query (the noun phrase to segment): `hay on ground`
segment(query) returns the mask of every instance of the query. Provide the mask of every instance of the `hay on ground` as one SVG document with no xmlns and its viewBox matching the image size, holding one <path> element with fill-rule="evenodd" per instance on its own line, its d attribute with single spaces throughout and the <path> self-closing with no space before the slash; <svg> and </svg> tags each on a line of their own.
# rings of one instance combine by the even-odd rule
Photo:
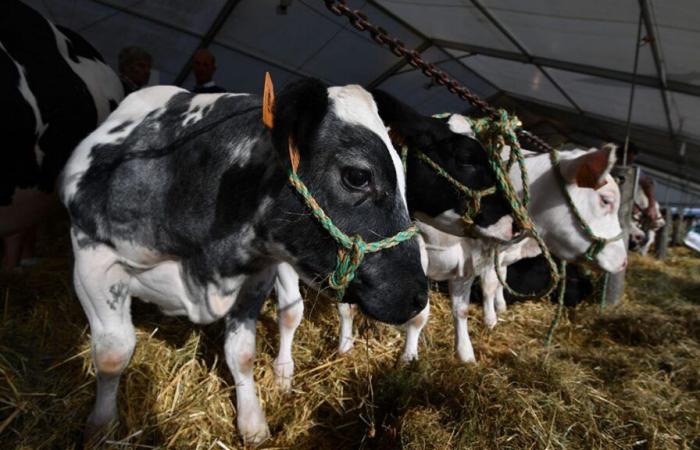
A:
<svg viewBox="0 0 700 450">
<path fill-rule="evenodd" d="M 480 308 L 472 307 L 469 326 L 479 364 L 464 366 L 453 355 L 453 331 L 448 300 L 442 293 L 432 292 L 432 316 L 420 343 L 421 360 L 404 367 L 397 363 L 403 341 L 400 330 L 391 326 L 375 325 L 348 356 L 337 355 L 337 317 L 331 302 L 308 293 L 305 315 L 293 349 L 297 370 L 291 394 L 283 394 L 276 388 L 271 364 L 278 346 L 274 304 L 267 302 L 258 326 L 258 353 L 255 376 L 273 436 L 267 448 L 331 449 L 364 447 L 377 448 L 435 449 L 441 448 L 508 449 L 538 448 L 641 449 L 700 448 L 700 258 L 678 247 L 666 262 L 632 256 L 624 302 L 600 314 L 596 305 L 583 306 L 560 322 L 551 349 L 541 344 L 555 309 L 547 303 L 531 303 L 514 306 L 502 316 L 493 332 L 483 328 Z M 3 448 L 62 449 L 80 448 L 81 429 L 93 403 L 95 386 L 89 351 L 89 332 L 84 315 L 72 292 L 66 230 L 59 227 L 42 248 L 50 254 L 39 267 L 0 276 L 0 440 Z M 178 318 L 165 318 L 157 310 L 135 302 L 134 313 L 138 339 L 135 355 L 120 384 L 120 424 L 109 443 L 111 448 L 149 448 L 232 449 L 243 446 L 236 433 L 233 382 L 223 360 L 222 323 L 200 328 Z"/>
</svg>

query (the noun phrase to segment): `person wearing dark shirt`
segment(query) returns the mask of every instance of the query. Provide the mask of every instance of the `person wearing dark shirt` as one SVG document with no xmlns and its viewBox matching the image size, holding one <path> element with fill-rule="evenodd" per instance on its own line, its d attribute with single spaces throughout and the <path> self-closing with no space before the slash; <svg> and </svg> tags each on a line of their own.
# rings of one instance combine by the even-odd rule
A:
<svg viewBox="0 0 700 450">
<path fill-rule="evenodd" d="M 195 93 L 219 93 L 226 92 L 226 90 L 216 84 L 213 80 L 213 76 L 216 70 L 216 63 L 214 55 L 208 49 L 198 49 L 193 57 L 193 70 L 196 82 L 196 84 L 192 90 Z"/>
<path fill-rule="evenodd" d="M 119 53 L 118 58 L 119 74 L 124 90 L 124 95 L 126 96 L 135 91 L 145 86 L 148 82 L 150 77 L 152 62 L 152 58 L 150 54 L 142 48 L 135 46 L 131 46 L 122 49 Z"/>
</svg>

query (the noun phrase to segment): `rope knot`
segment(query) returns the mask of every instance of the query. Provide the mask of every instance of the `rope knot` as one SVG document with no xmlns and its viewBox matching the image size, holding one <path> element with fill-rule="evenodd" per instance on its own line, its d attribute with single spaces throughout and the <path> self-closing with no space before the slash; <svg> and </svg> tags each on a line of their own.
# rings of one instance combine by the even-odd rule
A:
<svg viewBox="0 0 700 450">
<path fill-rule="evenodd" d="M 596 256 L 602 251 L 608 241 L 604 238 L 596 237 L 584 255 L 586 260 L 590 262 L 594 261 Z"/>
<path fill-rule="evenodd" d="M 367 252 L 367 243 L 358 235 L 350 237 L 350 249 L 340 247 L 337 254 L 336 267 L 329 279 L 329 286 L 335 290 L 338 298 L 342 299 L 347 287 L 353 280 L 357 271 Z"/>
</svg>

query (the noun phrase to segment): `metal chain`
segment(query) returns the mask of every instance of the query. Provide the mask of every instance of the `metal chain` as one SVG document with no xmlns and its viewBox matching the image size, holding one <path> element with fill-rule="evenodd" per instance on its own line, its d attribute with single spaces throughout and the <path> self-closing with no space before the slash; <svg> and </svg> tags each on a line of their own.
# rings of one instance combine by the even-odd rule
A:
<svg viewBox="0 0 700 450">
<path fill-rule="evenodd" d="M 382 46 L 388 46 L 391 52 L 397 56 L 406 59 L 407 63 L 413 67 L 421 70 L 423 74 L 432 79 L 439 85 L 444 86 L 451 93 L 460 97 L 495 120 L 499 118 L 498 110 L 479 97 L 445 72 L 439 69 L 433 64 L 425 61 L 417 51 L 407 48 L 403 42 L 389 36 L 386 30 L 381 27 L 372 24 L 364 13 L 359 10 L 354 10 L 347 6 L 346 0 L 324 0 L 326 7 L 335 15 L 347 17 L 353 27 L 360 31 L 369 33 L 374 41 Z M 551 151 L 552 147 L 540 138 L 522 129 L 518 129 L 517 134 L 531 143 L 530 147 L 545 152 Z"/>
</svg>

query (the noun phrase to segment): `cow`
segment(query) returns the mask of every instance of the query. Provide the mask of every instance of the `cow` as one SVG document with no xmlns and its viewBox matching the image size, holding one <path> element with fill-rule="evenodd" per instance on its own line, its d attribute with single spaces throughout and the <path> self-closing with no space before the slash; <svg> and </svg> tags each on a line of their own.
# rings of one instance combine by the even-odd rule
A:
<svg viewBox="0 0 700 450">
<path fill-rule="evenodd" d="M 196 324 L 226 319 L 225 358 L 236 384 L 237 426 L 245 442 L 258 444 L 270 434 L 254 385 L 255 324 L 262 304 L 272 288 L 280 265 L 288 264 L 312 286 L 321 287 L 341 256 L 338 245 L 326 227 L 330 221 L 362 248 L 362 239 L 368 243 L 406 231 L 411 226 L 405 199 L 405 179 L 399 158 L 382 123 L 371 95 L 358 85 L 328 87 L 316 79 L 302 79 L 287 85 L 271 106 L 255 94 L 194 94 L 173 86 L 150 87 L 129 95 L 101 126 L 80 143 L 69 160 L 61 179 L 61 197 L 70 214 L 72 244 L 75 257 L 74 286 L 90 324 L 93 362 L 97 373 L 97 397 L 87 423 L 86 436 L 96 439 L 117 416 L 117 390 L 120 376 L 134 351 L 135 336 L 130 313 L 132 296 L 156 305 L 167 315 L 183 315 Z M 427 282 L 420 263 L 418 242 L 411 240 L 366 256 L 346 287 L 343 301 L 358 305 L 367 316 L 387 323 L 402 323 L 413 317 L 427 305 Z M 273 121 L 262 123 L 263 110 L 274 112 Z M 291 183 L 301 179 L 307 191 Z M 318 202 L 311 209 L 308 194 Z M 316 220 L 321 208 L 327 218 Z"/>
<path fill-rule="evenodd" d="M 544 241 L 555 255 L 570 262 L 581 258 L 591 249 L 592 240 L 581 228 L 561 189 L 566 189 L 584 220 L 596 236 L 612 239 L 620 236 L 621 230 L 617 214 L 620 204 L 619 188 L 609 172 L 615 161 L 615 145 L 607 144 L 601 148 L 585 150 L 577 149 L 559 155 L 558 167 L 554 167 L 549 155 L 526 151 L 524 161 L 529 176 L 531 200 L 529 212 Z M 474 362 L 475 358 L 467 327 L 467 316 L 471 287 L 475 277 L 489 266 L 491 258 L 486 256 L 495 250 L 494 244 L 436 228 L 435 222 L 426 221 L 420 224 L 422 244 L 422 262 L 429 278 L 448 281 L 456 334 L 455 345 L 458 358 L 464 362 Z M 619 272 L 627 266 L 626 246 L 618 239 L 606 244 L 594 257 L 592 264 L 606 271 Z M 401 360 L 408 361 L 418 358 L 418 338 L 429 317 L 429 304 L 425 309 L 406 325 L 407 335 Z M 351 305 L 340 304 L 339 308 L 341 325 L 339 352 L 351 350 L 353 341 L 352 324 L 354 309 Z M 470 122 L 464 117 L 454 113 L 446 119 L 453 131 L 462 133 L 466 136 L 474 137 Z M 425 123 L 415 115 L 403 114 L 403 129 L 425 130 Z M 519 167 L 513 164 L 509 176 L 518 195 L 522 195 L 523 186 Z M 435 199 L 450 191 L 446 186 L 445 191 L 430 191 L 426 196 Z M 407 182 L 409 187 L 408 198 L 411 198 L 412 175 L 410 162 Z M 394 99 L 391 106 L 399 111 L 409 108 Z M 286 379 L 279 382 L 284 388 L 289 384 Z M 565 184 L 561 187 L 557 170 Z M 495 312 L 489 320 L 495 325 Z M 424 189 L 420 183 L 417 189 Z M 508 154 L 506 148 L 502 156 Z"/>
<path fill-rule="evenodd" d="M 637 251 L 642 255 L 646 255 L 653 244 L 656 236 L 656 232 L 666 224 L 661 212 L 659 203 L 655 201 L 653 207 L 657 216 L 653 219 L 646 213 L 649 209 L 649 200 L 643 189 L 637 189 L 635 193 L 630 235 L 630 249 Z"/>
<path fill-rule="evenodd" d="M 53 24 L 31 8 L 17 0 L 4 1 L 0 18 L 0 96 L 3 100 L 3 108 L 10 113 L 0 121 L 0 134 L 3 138 L 4 148 L 0 155 L 0 235 L 4 242 L 3 268 L 12 268 L 18 264 L 23 252 L 30 252 L 32 229 L 55 208 L 59 207 L 55 186 L 58 175 L 76 145 L 114 110 L 123 97 L 122 87 L 116 74 L 106 65 L 98 52 L 80 36 L 71 30 Z"/>
</svg>

